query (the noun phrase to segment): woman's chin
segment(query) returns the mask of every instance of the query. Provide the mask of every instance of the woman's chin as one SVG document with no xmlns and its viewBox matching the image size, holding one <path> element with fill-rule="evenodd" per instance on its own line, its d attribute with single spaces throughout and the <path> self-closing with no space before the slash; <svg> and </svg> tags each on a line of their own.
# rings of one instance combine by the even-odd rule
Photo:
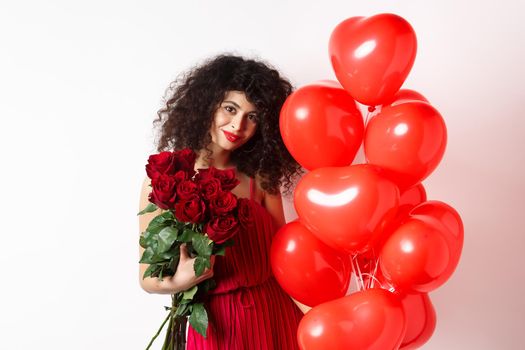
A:
<svg viewBox="0 0 525 350">
<path fill-rule="evenodd" d="M 234 144 L 234 143 L 229 142 L 227 143 L 223 143 L 219 144 L 220 148 L 224 150 L 224 151 L 228 151 L 231 152 L 239 148 L 241 145 Z"/>
</svg>

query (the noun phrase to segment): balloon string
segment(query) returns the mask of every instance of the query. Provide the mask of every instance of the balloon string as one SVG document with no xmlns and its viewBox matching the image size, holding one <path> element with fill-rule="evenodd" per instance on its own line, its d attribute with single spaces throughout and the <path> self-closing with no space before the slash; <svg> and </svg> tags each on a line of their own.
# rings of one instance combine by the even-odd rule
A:
<svg viewBox="0 0 525 350">
<path fill-rule="evenodd" d="M 363 289 L 361 285 L 361 282 L 359 277 L 357 273 L 357 262 L 355 261 L 357 256 L 358 255 L 352 255 L 351 263 L 352 265 L 352 270 L 356 278 L 356 282 L 357 290 L 359 291 Z"/>
<path fill-rule="evenodd" d="M 361 286 L 360 290 L 364 290 L 365 288 L 363 279 L 358 262 L 356 260 L 355 263 L 356 269 L 359 275 L 358 279 L 359 279 Z M 353 256 L 353 259 L 357 260 L 357 254 Z M 356 276 L 357 278 L 357 275 Z"/>
<path fill-rule="evenodd" d="M 373 279 L 371 283 L 371 288 L 375 287 L 374 286 L 374 281 L 377 281 L 381 287 L 383 287 L 381 283 L 375 276 L 376 276 L 380 258 L 377 258 L 376 261 L 374 270 L 373 275 Z"/>
<path fill-rule="evenodd" d="M 360 290 L 360 287 L 356 272 L 356 267 L 355 269 L 354 262 L 355 257 L 353 254 L 351 259 L 351 261 L 350 259 L 353 274 L 356 276 L 356 283 L 358 291 Z"/>
<path fill-rule="evenodd" d="M 371 279 L 372 283 L 368 282 L 368 284 L 367 289 L 372 288 L 373 288 L 374 285 L 373 284 L 374 281 L 377 281 L 378 284 L 382 286 L 381 282 L 372 274 L 368 273 L 363 273 L 364 276 L 369 276 L 369 282 Z"/>
</svg>

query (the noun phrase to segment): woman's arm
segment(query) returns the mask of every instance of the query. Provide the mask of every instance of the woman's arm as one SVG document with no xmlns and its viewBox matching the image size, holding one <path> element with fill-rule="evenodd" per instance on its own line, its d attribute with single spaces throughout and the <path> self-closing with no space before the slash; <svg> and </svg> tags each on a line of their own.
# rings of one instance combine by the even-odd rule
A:
<svg viewBox="0 0 525 350">
<path fill-rule="evenodd" d="M 262 204 L 274 219 L 275 222 L 278 228 L 282 227 L 286 224 L 285 219 L 282 201 L 281 195 L 279 194 L 275 195 L 271 195 L 265 192 L 264 191 L 264 195 Z M 312 308 L 299 302 L 292 298 L 291 298 L 295 304 L 299 307 L 300 310 L 304 313 L 308 312 Z"/>
<path fill-rule="evenodd" d="M 186 290 L 206 279 L 213 277 L 213 268 L 214 258 L 212 255 L 211 264 L 211 269 L 206 269 L 201 276 L 196 277 L 193 266 L 195 259 L 188 256 L 185 245 L 181 245 L 180 252 L 180 259 L 174 276 L 164 276 L 162 282 L 156 277 L 148 277 L 143 279 L 144 273 L 150 264 L 139 264 L 139 282 L 141 287 L 148 293 L 163 294 L 174 294 L 178 292 Z M 147 177 L 143 183 L 141 191 L 139 210 L 145 209 L 149 202 L 148 197 L 151 190 L 150 181 Z M 153 218 L 161 213 L 160 208 L 156 211 L 151 213 L 147 213 L 139 216 L 139 231 L 141 235 L 144 232 Z M 145 250 L 139 244 L 139 260 Z"/>
</svg>

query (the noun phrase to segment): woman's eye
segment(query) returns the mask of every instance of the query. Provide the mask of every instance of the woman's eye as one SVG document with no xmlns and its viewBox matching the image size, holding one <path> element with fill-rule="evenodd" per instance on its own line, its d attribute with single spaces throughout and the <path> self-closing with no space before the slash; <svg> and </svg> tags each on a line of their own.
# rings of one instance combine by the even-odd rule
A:
<svg viewBox="0 0 525 350">
<path fill-rule="evenodd" d="M 257 116 L 254 114 L 252 114 L 247 117 L 252 121 L 256 122 L 257 120 Z"/>
<path fill-rule="evenodd" d="M 225 106 L 225 108 L 228 112 L 233 113 L 235 113 L 235 108 L 230 106 Z"/>
</svg>

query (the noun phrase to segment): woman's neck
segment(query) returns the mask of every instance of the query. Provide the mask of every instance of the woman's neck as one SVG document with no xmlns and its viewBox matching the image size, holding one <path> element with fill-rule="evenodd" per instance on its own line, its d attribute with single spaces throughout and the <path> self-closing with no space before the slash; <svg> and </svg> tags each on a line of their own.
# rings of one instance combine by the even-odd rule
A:
<svg viewBox="0 0 525 350">
<path fill-rule="evenodd" d="M 204 149 L 197 153 L 197 158 L 195 164 L 195 169 L 203 168 L 207 168 L 212 166 L 218 169 L 225 169 L 234 167 L 234 165 L 230 163 L 230 156 L 231 152 L 217 147 L 212 147 L 215 145 L 211 145 L 207 148 L 214 152 L 208 156 L 208 150 Z"/>
</svg>

